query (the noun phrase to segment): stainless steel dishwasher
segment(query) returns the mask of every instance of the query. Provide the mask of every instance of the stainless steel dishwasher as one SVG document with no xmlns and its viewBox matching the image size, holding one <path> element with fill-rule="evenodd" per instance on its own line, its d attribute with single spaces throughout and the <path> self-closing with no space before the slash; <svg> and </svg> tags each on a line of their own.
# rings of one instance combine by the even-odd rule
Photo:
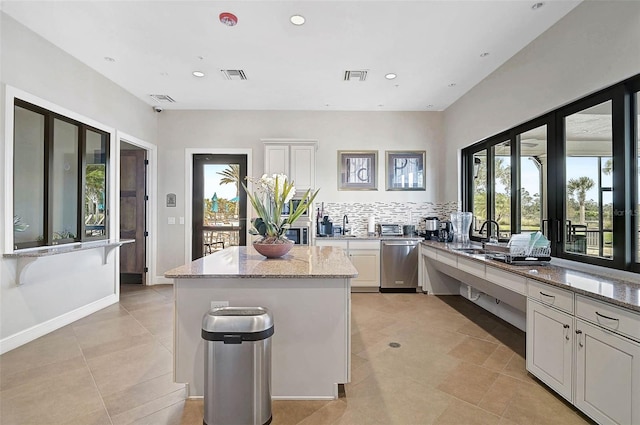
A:
<svg viewBox="0 0 640 425">
<path fill-rule="evenodd" d="M 418 250 L 419 240 L 411 240 L 401 239 L 387 240 L 383 239 L 381 243 L 381 292 L 415 292 L 418 287 Z"/>
</svg>

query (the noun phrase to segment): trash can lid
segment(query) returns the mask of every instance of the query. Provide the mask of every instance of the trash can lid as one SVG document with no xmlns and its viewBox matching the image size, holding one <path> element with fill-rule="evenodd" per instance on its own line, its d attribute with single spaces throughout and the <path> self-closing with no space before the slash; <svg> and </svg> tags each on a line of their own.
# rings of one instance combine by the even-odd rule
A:
<svg viewBox="0 0 640 425">
<path fill-rule="evenodd" d="M 221 307 L 212 309 L 204 315 L 202 325 L 202 330 L 209 332 L 240 332 L 244 333 L 261 332 L 273 327 L 273 317 L 267 308 L 259 307 Z"/>
</svg>

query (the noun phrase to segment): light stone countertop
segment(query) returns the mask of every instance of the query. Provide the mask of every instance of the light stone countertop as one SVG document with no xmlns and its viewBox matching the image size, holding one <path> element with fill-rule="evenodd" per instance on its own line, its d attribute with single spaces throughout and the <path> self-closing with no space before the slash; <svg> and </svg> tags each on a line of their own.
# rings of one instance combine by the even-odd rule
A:
<svg viewBox="0 0 640 425">
<path fill-rule="evenodd" d="M 168 271 L 163 275 L 168 278 L 214 278 L 218 277 L 233 278 L 296 278 L 301 279 L 344 278 L 357 277 L 358 273 L 343 249 L 334 247 L 294 246 L 289 253 L 280 258 L 268 259 L 249 246 L 234 246 L 216 252 L 187 264 Z"/>
<path fill-rule="evenodd" d="M 485 258 L 483 254 L 470 254 L 455 250 L 448 244 L 432 241 L 423 241 L 424 245 L 456 254 L 506 271 L 594 298 L 625 308 L 640 312 L 640 274 L 636 280 L 625 280 L 603 275 L 607 269 L 602 271 L 602 275 L 573 269 L 553 264 L 553 258 L 548 265 L 511 265 L 503 262 Z"/>
</svg>

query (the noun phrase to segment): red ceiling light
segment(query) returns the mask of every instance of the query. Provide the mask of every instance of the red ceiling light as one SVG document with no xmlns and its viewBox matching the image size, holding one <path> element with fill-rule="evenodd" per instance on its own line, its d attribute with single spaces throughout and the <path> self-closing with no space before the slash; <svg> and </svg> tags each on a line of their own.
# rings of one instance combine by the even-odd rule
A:
<svg viewBox="0 0 640 425">
<path fill-rule="evenodd" d="M 228 26 L 234 26 L 238 23 L 238 18 L 233 14 L 228 12 L 224 12 L 219 15 L 219 18 L 220 22 Z"/>
</svg>

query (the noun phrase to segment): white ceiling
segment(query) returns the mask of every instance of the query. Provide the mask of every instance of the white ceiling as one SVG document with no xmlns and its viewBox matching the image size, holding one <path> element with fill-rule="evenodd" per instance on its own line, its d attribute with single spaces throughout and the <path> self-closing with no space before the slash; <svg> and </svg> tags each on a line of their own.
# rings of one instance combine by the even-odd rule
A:
<svg viewBox="0 0 640 425">
<path fill-rule="evenodd" d="M 534 0 L 348 1 L 308 0 L 268 1 L 143 1 L 131 0 L 109 1 L 1 1 L 4 12 L 149 104 L 169 109 L 282 110 L 437 111 L 446 108 L 579 4 L 579 0 L 545 0 L 544 7 L 533 10 Z M 343 81 L 345 70 L 369 70 L 366 82 Z M 242 69 L 249 78 L 245 81 L 225 80 L 220 69 Z M 231 12 L 238 17 L 237 26 L 229 27 L 220 23 L 218 17 L 221 12 Z M 150 94 L 170 95 L 177 103 L 157 103 Z M 303 15 L 307 22 L 298 28 L 288 20 L 295 14 Z M 195 69 L 207 73 L 202 79 L 192 76 Z M 390 72 L 398 74 L 396 80 L 386 80 L 384 76 Z"/>
</svg>

